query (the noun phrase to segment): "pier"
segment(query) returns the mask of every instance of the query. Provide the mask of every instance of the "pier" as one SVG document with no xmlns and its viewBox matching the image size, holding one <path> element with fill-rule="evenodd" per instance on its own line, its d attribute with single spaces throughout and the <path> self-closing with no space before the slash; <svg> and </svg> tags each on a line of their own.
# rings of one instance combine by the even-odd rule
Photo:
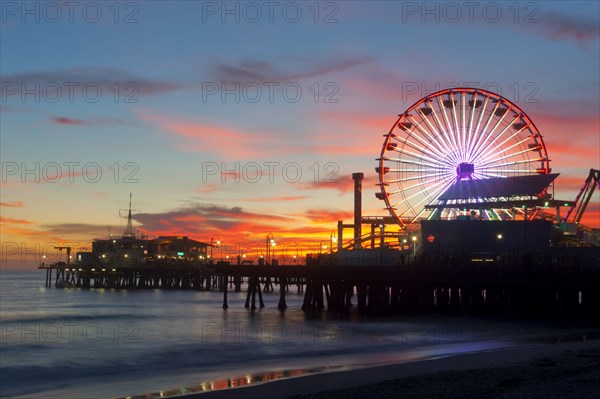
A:
<svg viewBox="0 0 600 399">
<path fill-rule="evenodd" d="M 291 288 L 304 295 L 302 310 L 309 313 L 330 312 L 342 315 L 354 311 L 364 314 L 391 314 L 414 315 L 436 314 L 467 315 L 512 319 L 549 320 L 600 323 L 600 268 L 571 265 L 554 266 L 544 265 L 494 265 L 416 262 L 409 265 L 365 265 L 361 266 L 333 264 L 315 258 L 305 266 L 291 265 L 233 265 L 223 262 L 212 265 L 187 267 L 157 266 L 141 268 L 79 269 L 61 267 L 47 268 L 46 286 L 52 285 L 52 272 L 55 271 L 55 284 L 64 281 L 63 287 L 118 289 L 184 289 L 223 292 L 223 309 L 233 306 L 243 306 L 251 310 L 265 307 L 264 295 L 278 293 L 277 309 L 282 312 L 287 308 L 286 295 Z M 228 296 L 229 291 L 240 292 L 246 290 L 246 300 L 242 303 L 230 303 Z"/>
<path fill-rule="evenodd" d="M 285 295 L 289 281 L 300 279 L 304 281 L 304 297 L 302 309 L 307 312 L 325 311 L 344 314 L 356 307 L 359 313 L 422 315 L 435 313 L 439 314 L 472 315 L 516 319 L 600 322 L 600 268 L 557 268 L 552 270 L 531 268 L 483 268 L 479 265 L 457 267 L 444 264 L 431 265 L 415 264 L 407 267 L 323 265 L 312 266 L 272 266 L 254 267 L 221 265 L 216 267 L 216 273 L 227 278 L 246 278 L 254 283 L 271 279 L 279 286 L 280 297 L 278 307 L 281 311 L 285 309 Z M 260 283 L 257 288 L 249 284 L 248 296 L 256 289 L 260 292 Z M 227 308 L 229 304 L 225 291 L 222 307 Z M 248 298 L 244 305 L 248 308 Z M 254 299 L 251 306 L 255 308 Z"/>
</svg>

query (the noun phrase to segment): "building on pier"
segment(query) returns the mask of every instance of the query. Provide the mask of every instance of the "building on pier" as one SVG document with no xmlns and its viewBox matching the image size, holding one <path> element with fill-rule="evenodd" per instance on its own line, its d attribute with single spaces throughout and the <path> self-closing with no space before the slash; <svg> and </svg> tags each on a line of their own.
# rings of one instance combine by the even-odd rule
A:
<svg viewBox="0 0 600 399">
<path fill-rule="evenodd" d="M 160 236 L 155 239 L 128 237 L 109 239 L 98 239 L 92 242 L 92 252 L 77 252 L 76 263 L 83 266 L 138 267 L 158 262 L 178 264 L 188 262 L 201 263 L 207 259 L 207 248 L 211 245 L 185 236 Z"/>
<path fill-rule="evenodd" d="M 210 244 L 191 239 L 186 236 L 160 236 L 156 239 L 149 241 L 149 255 L 156 258 L 167 258 L 174 259 L 179 258 L 198 259 L 202 260 L 207 259 L 207 250 Z"/>
<path fill-rule="evenodd" d="M 182 235 L 160 236 L 155 239 L 148 239 L 146 235 L 137 236 L 133 229 L 132 220 L 131 193 L 127 219 L 127 226 L 121 238 L 111 237 L 107 239 L 97 239 L 92 242 L 92 252 L 77 252 L 75 264 L 80 267 L 123 268 L 140 267 L 150 264 L 196 264 L 205 262 L 207 258 L 207 248 L 211 245 Z"/>
</svg>

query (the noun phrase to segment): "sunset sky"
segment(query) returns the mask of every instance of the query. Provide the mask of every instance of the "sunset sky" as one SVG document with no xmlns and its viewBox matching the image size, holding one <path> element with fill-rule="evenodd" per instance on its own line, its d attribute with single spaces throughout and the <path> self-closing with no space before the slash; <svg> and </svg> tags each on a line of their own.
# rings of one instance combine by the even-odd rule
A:
<svg viewBox="0 0 600 399">
<path fill-rule="evenodd" d="M 377 178 L 374 171 L 384 137 L 398 115 L 423 96 L 450 86 L 475 86 L 501 94 L 524 110 L 537 126 L 547 146 L 553 172 L 561 173 L 555 185 L 555 198 L 573 200 L 591 168 L 600 169 L 600 11 L 598 2 L 466 2 L 378 2 L 356 1 L 322 2 L 82 2 L 69 6 L 61 2 L 2 2 L 0 29 L 0 113 L 2 173 L 1 209 L 2 267 L 33 267 L 38 260 L 33 254 L 58 243 L 83 247 L 95 238 L 122 233 L 126 222 L 118 213 L 128 206 L 129 192 L 133 192 L 134 226 L 151 237 L 176 233 L 207 242 L 216 234 L 226 244 L 225 251 L 262 243 L 269 232 L 283 245 L 316 246 L 329 238 L 338 220 L 352 220 L 352 172 L 364 172 L 364 215 L 388 215 L 381 202 L 375 198 Z M 600 228 L 600 196 L 596 191 L 582 223 Z"/>
</svg>

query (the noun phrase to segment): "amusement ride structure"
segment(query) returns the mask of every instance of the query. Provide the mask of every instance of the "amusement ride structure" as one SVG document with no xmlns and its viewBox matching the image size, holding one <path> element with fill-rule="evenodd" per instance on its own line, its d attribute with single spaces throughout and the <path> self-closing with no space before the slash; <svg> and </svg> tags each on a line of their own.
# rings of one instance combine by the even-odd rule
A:
<svg viewBox="0 0 600 399">
<path fill-rule="evenodd" d="M 546 147 L 540 133 L 531 120 L 517 105 L 496 94 L 479 89 L 459 88 L 437 92 L 420 100 L 401 114 L 385 138 L 377 171 L 381 188 L 381 197 L 400 225 L 413 224 L 428 211 L 432 211 L 429 217 L 455 217 L 463 206 L 432 208 L 427 207 L 441 199 L 453 185 L 465 180 L 478 180 L 530 176 L 549 175 L 550 163 Z M 498 219 L 500 215 L 491 208 L 483 213 L 485 218 Z M 547 197 L 545 191 L 542 196 Z"/>
<path fill-rule="evenodd" d="M 354 225 L 338 223 L 339 237 L 344 227 L 355 227 L 354 239 L 344 245 L 340 240 L 338 248 L 360 248 L 363 242 L 381 242 L 380 246 L 398 245 L 390 242 L 389 238 L 396 236 L 401 246 L 410 248 L 410 239 L 421 242 L 425 246 L 438 239 L 432 231 L 424 232 L 424 225 L 430 231 L 434 220 L 437 233 L 463 235 L 475 226 L 490 228 L 490 234 L 497 238 L 506 225 L 513 229 L 517 224 L 499 223 L 512 221 L 547 222 L 544 228 L 541 223 L 529 224 L 529 233 L 547 236 L 559 245 L 598 245 L 598 231 L 579 225 L 596 186 L 600 187 L 599 172 L 593 168 L 574 202 L 554 199 L 554 181 L 559 174 L 551 172 L 549 154 L 542 136 L 530 117 L 517 105 L 503 97 L 490 91 L 474 88 L 452 88 L 433 93 L 419 100 L 398 116 L 384 139 L 376 169 L 380 191 L 376 194 L 390 213 L 390 217 L 362 217 L 356 203 Z M 371 232 L 363 235 L 356 224 L 371 224 Z M 456 222 L 486 221 L 497 222 L 488 225 L 457 223 Z M 399 230 L 395 233 L 385 232 L 385 225 Z M 565 216 L 561 216 L 561 208 L 568 209 Z"/>
</svg>

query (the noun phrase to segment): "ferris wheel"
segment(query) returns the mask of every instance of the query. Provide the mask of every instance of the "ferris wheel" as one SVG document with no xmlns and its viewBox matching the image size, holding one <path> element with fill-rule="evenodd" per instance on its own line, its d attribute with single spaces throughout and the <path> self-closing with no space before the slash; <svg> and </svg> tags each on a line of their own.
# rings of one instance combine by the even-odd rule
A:
<svg viewBox="0 0 600 399">
<path fill-rule="evenodd" d="M 541 135 L 531 120 L 518 106 L 497 94 L 485 90 L 473 88 L 454 88 L 436 92 L 418 101 L 401 114 L 385 137 L 377 168 L 381 190 L 376 197 L 385 201 L 386 206 L 401 226 L 409 225 L 424 217 L 428 211 L 425 207 L 433 202 L 451 186 L 460 180 L 486 179 L 550 173 L 548 154 Z"/>
</svg>

